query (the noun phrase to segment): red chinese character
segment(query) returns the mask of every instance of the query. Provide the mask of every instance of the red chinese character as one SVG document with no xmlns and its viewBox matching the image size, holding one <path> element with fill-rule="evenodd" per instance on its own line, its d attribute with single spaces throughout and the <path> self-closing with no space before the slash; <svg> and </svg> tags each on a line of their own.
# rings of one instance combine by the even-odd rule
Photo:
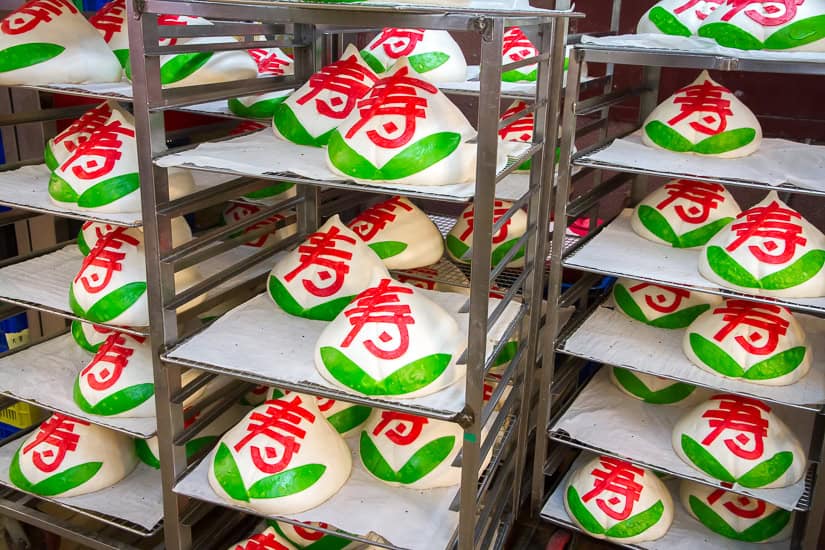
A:
<svg viewBox="0 0 825 550">
<path fill-rule="evenodd" d="M 279 214 L 274 215 L 258 222 L 244 229 L 244 233 L 252 232 L 268 226 L 272 226 L 272 233 L 262 235 L 255 240 L 246 242 L 245 246 L 262 247 L 270 236 L 277 231 L 277 225 L 287 218 Z M 235 203 L 230 205 L 224 212 L 225 217 L 235 222 L 239 222 L 245 218 L 260 211 L 259 207 L 248 204 Z"/>
<path fill-rule="evenodd" d="M 376 426 L 373 431 L 373 435 L 378 436 L 384 431 L 384 435 L 395 444 L 404 446 L 411 444 L 416 441 L 421 434 L 423 427 L 429 422 L 427 418 L 399 412 L 387 411 L 382 411 L 381 416 L 381 420 Z"/>
<path fill-rule="evenodd" d="M 755 519 L 761 517 L 764 513 L 766 509 L 766 504 L 764 501 L 742 495 L 736 495 L 733 500 L 728 500 L 722 504 L 726 509 L 736 516 L 747 519 Z M 707 502 L 711 505 L 715 504 L 722 497 L 729 494 L 733 497 L 734 495 L 722 489 L 717 489 L 707 497 Z"/>
<path fill-rule="evenodd" d="M 423 267 L 407 270 L 405 274 L 397 273 L 397 279 L 401 282 L 403 282 L 419 288 L 429 289 L 431 290 L 435 289 L 436 284 L 434 280 L 425 277 L 437 277 L 439 274 L 437 270 L 429 267 Z M 425 278 L 416 277 L 419 274 Z"/>
<path fill-rule="evenodd" d="M 65 130 L 55 137 L 54 142 L 56 144 L 66 142 L 64 146 L 70 153 L 76 150 L 78 146 L 88 141 L 90 135 L 97 131 L 100 127 L 104 125 L 111 115 L 112 111 L 108 102 L 101 104 L 84 114 L 74 122 Z"/>
<path fill-rule="evenodd" d="M 278 541 L 275 534 L 271 532 L 264 532 L 255 535 L 246 541 L 245 545 L 237 545 L 234 550 L 290 550 L 289 548 Z"/>
<path fill-rule="evenodd" d="M 328 65 L 310 77 L 308 81 L 310 89 L 308 93 L 297 99 L 298 105 L 303 105 L 313 99 L 323 91 L 327 91 L 335 94 L 329 99 L 315 99 L 315 107 L 320 115 L 339 120 L 346 118 L 355 107 L 357 101 L 368 93 L 378 78 L 368 67 L 361 65 L 354 55 L 347 58 Z"/>
<path fill-rule="evenodd" d="M 418 96 L 418 89 L 435 95 L 438 90 L 435 86 L 426 81 L 410 76 L 408 67 L 403 67 L 388 77 L 378 80 L 368 96 L 358 102 L 360 118 L 346 133 L 347 139 L 351 138 L 375 116 L 391 116 L 402 121 L 403 126 L 399 127 L 396 121 L 390 120 L 380 125 L 380 128 L 367 131 L 366 135 L 373 143 L 383 148 L 394 149 L 406 145 L 412 138 L 416 129 L 416 118 L 426 118 L 427 97 Z"/>
<path fill-rule="evenodd" d="M 94 247 L 84 259 L 79 272 L 73 282 L 80 282 L 86 291 L 93 294 L 102 291 L 109 283 L 114 273 L 122 270 L 122 262 L 127 256 L 126 252 L 120 251 L 124 243 L 135 247 L 141 244 L 137 238 L 127 233 L 127 228 L 119 227 L 99 238 Z M 104 270 L 102 276 L 97 270 Z"/>
<path fill-rule="evenodd" d="M 533 57 L 538 56 L 538 51 L 522 31 L 519 27 L 511 27 L 505 31 L 503 38 L 503 56 L 514 62 Z"/>
<path fill-rule="evenodd" d="M 582 496 L 582 501 L 586 503 L 605 492 L 614 495 L 607 499 L 597 498 L 596 503 L 600 510 L 614 520 L 619 521 L 627 519 L 632 512 L 634 504 L 640 499 L 643 486 L 635 480 L 637 476 L 641 477 L 645 475 L 644 470 L 628 462 L 610 457 L 603 456 L 598 459 L 602 469 L 596 468 L 590 473 L 594 478 L 594 488 Z"/>
<path fill-rule="evenodd" d="M 744 10 L 745 15 L 755 22 L 765 26 L 779 26 L 789 22 L 796 16 L 797 8 L 803 4 L 805 0 L 771 0 L 770 2 L 749 0 L 727 0 L 726 5 L 729 9 L 721 18 L 722 21 L 729 21 L 738 14 Z M 746 9 L 753 5 L 757 6 L 753 9 Z"/>
<path fill-rule="evenodd" d="M 256 437 L 263 436 L 269 441 L 275 442 L 278 446 L 268 444 L 250 446 L 250 454 L 254 465 L 262 472 L 269 474 L 275 474 L 285 469 L 289 464 L 294 454 L 300 450 L 300 440 L 306 436 L 306 431 L 300 427 L 301 422 L 306 421 L 313 424 L 316 418 L 310 411 L 303 407 L 301 397 L 296 395 L 289 402 L 285 398 L 267 401 L 265 412 L 253 412 L 246 427 L 247 433 L 244 438 L 234 445 L 235 452 L 239 452 Z"/>
<path fill-rule="evenodd" d="M 296 276 L 311 266 L 319 266 L 326 269 L 319 270 L 318 277 L 321 281 L 327 281 L 331 279 L 331 283 L 323 287 L 319 287 L 311 279 L 302 279 L 302 285 L 307 291 L 315 296 L 322 297 L 329 297 L 339 291 L 343 285 L 345 277 L 350 272 L 350 267 L 347 262 L 351 260 L 353 256 L 352 252 L 338 248 L 340 242 L 346 245 L 355 245 L 357 240 L 342 233 L 338 227 L 333 226 L 325 233 L 317 232 L 310 236 L 307 242 L 298 247 L 299 265 L 283 278 L 290 283 Z"/>
<path fill-rule="evenodd" d="M 86 381 L 90 388 L 96 391 L 103 391 L 115 385 L 120 378 L 123 371 L 127 366 L 131 357 L 134 353 L 134 349 L 126 346 L 126 335 L 121 333 L 112 333 L 105 341 L 92 360 L 81 372 L 81 377 L 86 377 Z M 137 336 L 129 336 L 139 343 L 143 343 L 146 338 Z"/>
<path fill-rule="evenodd" d="M 291 65 L 293 61 L 288 57 L 280 55 L 283 53 L 276 49 L 271 51 L 261 48 L 247 50 L 248 54 L 253 58 L 258 68 L 258 73 L 276 76 L 281 76 L 286 73 L 285 69 Z"/>
<path fill-rule="evenodd" d="M 699 115 L 697 120 L 690 121 L 689 126 L 696 131 L 708 135 L 717 135 L 725 130 L 727 122 L 727 117 L 733 115 L 730 100 L 724 99 L 723 94 L 729 92 L 725 87 L 713 84 L 710 80 L 706 80 L 702 83 L 685 87 L 678 91 L 673 103 L 679 106 L 680 112 L 668 121 L 669 125 L 673 126 L 685 119 L 694 115 Z"/>
<path fill-rule="evenodd" d="M 363 345 L 368 351 L 378 358 L 386 360 L 397 359 L 405 354 L 409 346 L 409 338 L 408 325 L 415 324 L 409 305 L 400 303 L 399 294 L 413 294 L 412 289 L 406 287 L 393 285 L 392 279 L 382 279 L 378 285 L 368 289 L 359 294 L 344 313 L 353 327 L 342 342 L 341 347 L 348 347 L 361 330 L 369 323 L 392 324 L 397 328 L 397 343 L 393 349 L 383 349 L 372 340 L 363 340 Z M 385 329 L 377 336 L 383 345 L 387 345 L 395 340 Z"/>
<path fill-rule="evenodd" d="M 313 529 L 309 529 L 305 527 L 298 525 L 293 525 L 293 528 L 297 535 L 304 540 L 311 541 L 315 541 L 319 540 L 325 536 L 325 533 Z M 322 522 L 318 522 L 317 526 L 323 529 L 329 529 L 329 524 Z"/>
<path fill-rule="evenodd" d="M 10 14 L 0 22 L 0 30 L 5 33 L 11 35 L 16 35 L 31 31 L 41 23 L 47 23 L 66 12 L 73 14 L 79 13 L 76 7 L 69 0 L 35 0 L 25 4 Z"/>
<path fill-rule="evenodd" d="M 717 9 L 726 0 L 689 0 L 684 4 L 674 9 L 674 13 L 678 15 L 695 7 L 694 15 L 701 21 L 702 21 L 708 17 L 708 15 Z"/>
<path fill-rule="evenodd" d="M 710 399 L 719 401 L 718 408 L 706 411 L 701 417 L 709 419 L 708 424 L 712 430 L 701 442 L 704 446 L 709 446 L 722 434 L 728 431 L 734 432 L 738 435 L 723 440 L 726 447 L 736 456 L 748 460 L 754 460 L 760 458 L 764 452 L 764 438 L 767 437 L 769 423 L 767 419 L 762 417 L 762 412 L 770 412 L 770 407 L 758 400 L 734 395 L 715 395 Z"/>
<path fill-rule="evenodd" d="M 474 208 L 471 208 L 462 215 L 468 225 L 464 232 L 461 234 L 460 238 L 463 242 L 472 234 L 474 227 Z M 502 201 L 494 200 L 493 221 L 494 226 L 509 209 Z M 497 234 L 493 236 L 492 243 L 497 244 L 504 242 L 508 234 L 508 228 L 513 218 L 510 218 L 502 225 Z"/>
<path fill-rule="evenodd" d="M 381 33 L 371 45 L 369 50 L 376 50 L 380 45 L 387 56 L 394 59 L 410 55 L 417 45 L 424 37 L 425 29 L 411 28 L 406 29 L 402 28 L 384 28 Z"/>
<path fill-rule="evenodd" d="M 332 409 L 336 403 L 336 400 L 327 398 L 317 397 L 316 403 L 318 407 L 321 412 L 326 412 Z"/>
<path fill-rule="evenodd" d="M 75 431 L 75 425 L 89 426 L 88 422 L 68 417 L 55 412 L 51 417 L 40 426 L 34 439 L 22 449 L 23 455 L 33 451 L 32 462 L 36 468 L 43 472 L 49 473 L 57 470 L 65 457 L 66 453 L 76 450 L 80 437 Z"/>
<path fill-rule="evenodd" d="M 397 196 L 378 204 L 377 204 L 363 212 L 350 223 L 349 227 L 365 241 L 368 242 L 381 230 L 386 227 L 388 223 L 395 221 L 396 217 L 395 213 L 398 208 L 408 211 L 413 211 L 412 207 L 402 201 L 402 198 Z"/>
<path fill-rule="evenodd" d="M 766 239 L 757 245 L 749 245 L 748 249 L 754 257 L 763 262 L 771 264 L 783 264 L 789 262 L 793 257 L 796 251 L 796 247 L 805 245 L 808 241 L 802 234 L 802 226 L 792 220 L 801 219 L 801 215 L 793 210 L 781 207 L 776 201 L 772 201 L 769 205 L 754 207 L 738 215 L 731 228 L 736 234 L 737 238 L 726 247 L 726 251 L 733 252 L 750 239 L 756 237 Z"/>
<path fill-rule="evenodd" d="M 177 26 L 186 26 L 198 20 L 199 18 L 181 15 L 173 15 L 166 14 L 162 15 L 159 15 L 157 20 L 158 25 Z M 158 41 L 160 46 L 173 46 L 177 44 L 177 38 L 162 38 Z"/>
<path fill-rule="evenodd" d="M 501 139 L 513 141 L 530 142 L 532 139 L 532 135 L 534 128 L 534 117 L 533 113 L 529 113 L 515 120 L 499 130 L 499 135 Z M 501 117 L 502 120 L 527 109 L 527 104 L 523 102 L 518 102 L 505 111 Z"/>
<path fill-rule="evenodd" d="M 119 136 L 135 137 L 135 130 L 124 126 L 120 120 L 114 120 L 98 128 L 94 133 L 90 134 L 87 140 L 79 144 L 61 167 L 61 170 L 67 170 L 74 162 L 78 161 L 77 165 L 71 167 L 72 173 L 77 177 L 83 180 L 95 179 L 110 173 L 116 163 L 122 156 L 120 149 L 123 143 Z"/>
<path fill-rule="evenodd" d="M 726 324 L 713 336 L 716 341 L 721 342 L 738 326 L 743 325 L 756 329 L 746 335 L 736 336 L 734 340 L 745 350 L 749 353 L 757 355 L 768 355 L 774 352 L 779 342 L 779 338 L 787 333 L 790 321 L 780 315 L 784 308 L 777 305 L 756 303 L 745 300 L 730 299 L 722 306 L 714 309 L 713 315 L 723 315 L 722 319 Z"/>
<path fill-rule="evenodd" d="M 708 219 L 711 212 L 717 208 L 724 199 L 724 187 L 718 184 L 685 180 L 678 180 L 665 184 L 664 188 L 668 193 L 668 197 L 656 206 L 657 210 L 662 210 L 678 200 L 686 200 L 692 204 L 688 207 L 678 203 L 674 208 L 675 212 L 683 221 L 694 224 L 703 223 Z"/>
<path fill-rule="evenodd" d="M 683 300 L 690 298 L 690 293 L 688 290 L 658 285 L 650 283 L 639 283 L 629 289 L 631 293 L 635 293 L 650 287 L 657 290 L 655 295 L 647 294 L 644 298 L 647 305 L 656 311 L 664 314 L 676 311 L 680 306 Z"/>
<path fill-rule="evenodd" d="M 124 27 L 126 12 L 126 7 L 125 0 L 112 0 L 103 7 L 95 14 L 89 18 L 89 22 L 97 29 L 103 33 L 104 40 L 109 43 L 115 34 L 119 33 Z"/>
</svg>

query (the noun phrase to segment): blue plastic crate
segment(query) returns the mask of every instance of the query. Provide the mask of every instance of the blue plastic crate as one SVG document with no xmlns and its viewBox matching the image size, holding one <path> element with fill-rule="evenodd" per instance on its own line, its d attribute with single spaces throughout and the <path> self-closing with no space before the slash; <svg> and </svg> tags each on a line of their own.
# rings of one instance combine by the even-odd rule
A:
<svg viewBox="0 0 825 550">
<path fill-rule="evenodd" d="M 21 313 L 6 319 L 0 320 L 0 353 L 8 351 L 9 347 L 9 335 L 17 334 L 28 329 L 26 313 Z"/>
<path fill-rule="evenodd" d="M 4 439 L 20 431 L 20 428 L 15 427 L 4 423 L 0 423 L 0 440 Z"/>
</svg>

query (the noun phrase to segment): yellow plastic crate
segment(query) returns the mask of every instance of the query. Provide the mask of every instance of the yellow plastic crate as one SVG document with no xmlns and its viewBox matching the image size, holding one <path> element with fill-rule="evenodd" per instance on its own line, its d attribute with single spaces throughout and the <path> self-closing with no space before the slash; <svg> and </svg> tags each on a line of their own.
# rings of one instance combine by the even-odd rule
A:
<svg viewBox="0 0 825 550">
<path fill-rule="evenodd" d="M 27 403 L 19 402 L 7 408 L 0 410 L 0 422 L 19 428 L 25 428 L 41 422 L 47 415 L 46 411 Z"/>
</svg>

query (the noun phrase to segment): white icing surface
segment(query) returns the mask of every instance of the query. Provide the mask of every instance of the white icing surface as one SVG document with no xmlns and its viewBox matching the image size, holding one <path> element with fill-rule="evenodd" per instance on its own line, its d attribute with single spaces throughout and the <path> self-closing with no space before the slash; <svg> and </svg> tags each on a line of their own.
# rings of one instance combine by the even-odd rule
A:
<svg viewBox="0 0 825 550">
<path fill-rule="evenodd" d="M 406 28 L 384 28 L 361 52 L 367 52 L 377 59 L 383 67 L 382 73 L 390 69 L 398 60 L 417 56 L 436 55 L 440 54 L 448 56 L 438 67 L 418 73 L 433 83 L 458 82 L 466 80 L 467 76 L 467 63 L 459 45 L 447 31 Z"/>
</svg>

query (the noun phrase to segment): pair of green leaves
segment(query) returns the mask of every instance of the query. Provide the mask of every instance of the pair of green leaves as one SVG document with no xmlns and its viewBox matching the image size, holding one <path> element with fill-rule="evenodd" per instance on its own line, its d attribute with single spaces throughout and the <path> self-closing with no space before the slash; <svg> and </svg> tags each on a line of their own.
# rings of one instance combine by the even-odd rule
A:
<svg viewBox="0 0 825 550">
<path fill-rule="evenodd" d="M 615 539 L 624 539 L 637 536 L 654 526 L 661 519 L 664 512 L 664 503 L 660 500 L 656 501 L 651 507 L 620 522 L 607 529 L 599 522 L 587 508 L 581 499 L 576 489 L 571 484 L 566 490 L 566 501 L 570 511 L 580 526 L 587 532 Z"/>
<path fill-rule="evenodd" d="M 321 464 L 306 464 L 265 477 L 257 481 L 247 488 L 244 483 L 239 469 L 229 449 L 225 443 L 221 443 L 214 458 L 212 466 L 215 477 L 222 488 L 233 499 L 248 502 L 252 499 L 272 499 L 285 497 L 302 492 L 312 486 L 323 476 L 327 467 Z"/>
<path fill-rule="evenodd" d="M 211 59 L 215 52 L 193 52 L 173 55 L 166 61 L 162 65 L 160 69 L 160 79 L 162 85 L 172 84 L 180 81 L 191 75 L 203 66 Z M 131 66 L 128 59 L 128 51 L 122 50 L 118 50 L 122 53 L 114 52 L 124 69 L 126 77 L 131 80 Z"/>
<path fill-rule="evenodd" d="M 284 103 L 280 103 L 274 107 L 273 124 L 279 133 L 287 140 L 300 145 L 319 147 L 326 146 L 334 129 L 328 131 L 316 137 L 311 135 L 299 120 L 290 106 Z"/>
<path fill-rule="evenodd" d="M 441 66 L 449 60 L 449 55 L 442 52 L 429 52 L 426 53 L 411 55 L 406 58 L 410 65 L 417 73 L 422 74 L 433 70 Z M 360 52 L 363 59 L 376 73 L 382 73 L 388 70 L 378 58 L 366 49 Z"/>
<path fill-rule="evenodd" d="M 36 483 L 31 483 L 24 475 L 20 467 L 20 450 L 18 450 L 13 457 L 9 470 L 10 479 L 14 485 L 27 492 L 43 496 L 57 496 L 82 485 L 94 477 L 102 466 L 102 462 L 90 462 L 74 466 L 41 481 Z"/>
<path fill-rule="evenodd" d="M 825 264 L 825 250 L 810 250 L 789 266 L 783 269 L 758 279 L 729 255 L 721 246 L 709 246 L 705 252 L 707 261 L 712 271 L 724 280 L 738 287 L 768 290 L 782 290 L 798 286 L 819 274 Z"/>
<path fill-rule="evenodd" d="M 652 233 L 675 248 L 691 248 L 705 245 L 709 240 L 732 221 L 733 217 L 722 218 L 681 235 L 677 235 L 668 221 L 658 210 L 647 205 L 638 205 L 637 214 L 644 227 Z"/>
<path fill-rule="evenodd" d="M 427 136 L 407 147 L 392 158 L 381 168 L 376 166 L 349 146 L 336 128 L 330 136 L 328 143 L 328 156 L 330 161 L 338 170 L 351 177 L 364 180 L 398 180 L 418 173 L 445 159 L 461 145 L 462 139 L 461 134 L 454 132 L 440 132 Z"/>
<path fill-rule="evenodd" d="M 242 117 L 250 118 L 267 119 L 274 116 L 277 107 L 285 100 L 287 96 L 259 100 L 251 105 L 246 105 L 238 99 L 232 98 L 228 100 L 228 106 L 230 111 L 235 114 Z"/>
<path fill-rule="evenodd" d="M 333 535 L 325 534 L 319 539 L 306 545 L 304 540 L 296 541 L 289 537 L 276 521 L 268 520 L 267 524 L 275 530 L 280 536 L 288 541 L 295 548 L 301 550 L 343 550 L 353 542 L 351 540 Z"/>
<path fill-rule="evenodd" d="M 69 302 L 72 312 L 79 317 L 95 323 L 106 323 L 118 317 L 131 307 L 145 294 L 147 286 L 146 282 L 131 282 L 107 294 L 91 306 L 88 310 L 84 310 L 75 297 L 73 286 L 69 290 Z"/>
<path fill-rule="evenodd" d="M 361 405 L 353 405 L 327 417 L 327 421 L 334 427 L 339 434 L 344 434 L 356 428 L 365 422 L 370 415 L 372 410 L 370 407 Z"/>
<path fill-rule="evenodd" d="M 654 6 L 648 14 L 648 18 L 663 34 L 690 37 L 694 33 L 673 14 L 660 6 Z"/>
<path fill-rule="evenodd" d="M 83 322 L 74 319 L 71 324 L 71 333 L 74 340 L 81 348 L 95 354 L 103 343 L 93 344 L 89 342 L 83 329 Z"/>
<path fill-rule="evenodd" d="M 55 173 L 51 174 L 48 186 L 49 195 L 57 202 L 70 203 L 75 203 L 82 208 L 98 208 L 109 204 L 124 197 L 129 194 L 138 190 L 139 186 L 139 173 L 131 173 L 118 176 L 98 182 L 79 195 L 66 180 Z"/>
<path fill-rule="evenodd" d="M 756 130 L 752 128 L 740 128 L 719 133 L 694 144 L 668 125 L 658 120 L 654 120 L 645 125 L 644 129 L 648 137 L 655 143 L 665 149 L 676 152 L 685 153 L 691 152 L 703 155 L 717 155 L 736 150 L 753 142 L 756 137 Z"/>
<path fill-rule="evenodd" d="M 825 14 L 791 22 L 766 38 L 764 42 L 738 26 L 727 22 L 714 22 L 701 26 L 698 32 L 699 36 L 712 39 L 722 46 L 746 50 L 756 50 L 760 49 L 775 50 L 785 50 L 802 47 L 825 38 Z"/>
<path fill-rule="evenodd" d="M 451 234 L 447 234 L 445 241 L 445 245 L 455 260 L 467 263 L 471 263 L 470 259 L 462 259 L 464 255 L 470 247 L 458 238 Z M 519 239 L 512 239 L 497 246 L 492 250 L 491 259 L 491 264 L 494 266 L 498 264 L 515 244 L 517 243 Z M 523 247 L 511 258 L 510 262 L 514 262 L 524 256 L 525 252 L 525 248 Z"/>
<path fill-rule="evenodd" d="M 142 439 L 135 439 L 135 446 L 136 453 L 140 461 L 155 469 L 160 469 L 160 463 L 158 458 L 153 453 L 146 440 Z M 205 437 L 196 438 L 186 443 L 185 450 L 187 458 L 195 456 L 203 450 L 212 446 L 217 440 L 218 436 L 203 436 Z"/>
<path fill-rule="evenodd" d="M 625 314 L 634 319 L 641 322 L 658 328 L 673 329 L 684 328 L 688 326 L 700 315 L 711 308 L 709 304 L 701 304 L 693 306 L 653 319 L 648 319 L 640 307 L 635 301 L 628 290 L 622 284 L 615 284 L 613 291 L 613 296 L 615 301 L 618 306 Z"/>
<path fill-rule="evenodd" d="M 338 349 L 328 346 L 320 347 L 321 359 L 329 374 L 345 386 L 365 395 L 378 396 L 402 395 L 415 392 L 431 384 L 442 375 L 450 363 L 452 358 L 450 354 L 440 353 L 429 355 L 416 360 L 396 370 L 382 380 L 377 380 L 368 373 Z"/>
<path fill-rule="evenodd" d="M 360 442 L 360 453 L 363 464 L 376 477 L 388 483 L 397 483 L 408 485 L 419 481 L 431 472 L 449 457 L 456 443 L 456 438 L 452 436 L 446 436 L 430 441 L 413 454 L 407 462 L 398 470 L 393 469 L 383 456 L 367 432 L 362 432 Z"/>
<path fill-rule="evenodd" d="M 792 452 L 784 451 L 777 453 L 769 459 L 762 462 L 738 478 L 731 473 L 703 446 L 686 434 L 681 434 L 681 449 L 693 465 L 701 471 L 714 478 L 724 482 L 735 483 L 748 488 L 758 488 L 766 486 L 780 478 L 793 464 L 794 457 Z"/>
<path fill-rule="evenodd" d="M 754 543 L 766 541 L 775 536 L 785 528 L 791 517 L 791 512 L 780 509 L 761 519 L 742 531 L 737 531 L 709 506 L 694 495 L 690 495 L 688 499 L 691 512 L 699 519 L 701 523 L 714 532 L 730 539 Z"/>
<path fill-rule="evenodd" d="M 727 377 L 758 381 L 775 379 L 786 375 L 797 369 L 803 361 L 807 353 L 806 346 L 798 346 L 784 351 L 753 365 L 747 370 L 740 365 L 736 360 L 715 343 L 696 333 L 689 333 L 689 340 L 691 348 L 698 358 L 711 369 Z"/>
<path fill-rule="evenodd" d="M 154 383 L 148 383 L 138 384 L 120 390 L 109 395 L 93 405 L 87 401 L 80 388 L 79 379 L 76 379 L 73 391 L 73 399 L 80 409 L 88 413 L 103 416 L 114 416 L 132 410 L 154 396 Z"/>
<path fill-rule="evenodd" d="M 648 403 L 655 404 L 671 404 L 679 402 L 685 399 L 695 391 L 696 387 L 689 384 L 679 382 L 675 382 L 671 385 L 658 391 L 653 391 L 631 371 L 623 368 L 613 367 L 613 374 L 621 386 L 630 393 L 642 400 Z"/>
<path fill-rule="evenodd" d="M 277 277 L 270 275 L 268 285 L 269 292 L 274 301 L 286 312 L 295 316 L 316 320 L 331 321 L 347 307 L 355 297 L 355 295 L 341 297 L 330 300 L 326 302 L 310 308 L 303 308 L 289 292 L 283 283 Z"/>
</svg>

